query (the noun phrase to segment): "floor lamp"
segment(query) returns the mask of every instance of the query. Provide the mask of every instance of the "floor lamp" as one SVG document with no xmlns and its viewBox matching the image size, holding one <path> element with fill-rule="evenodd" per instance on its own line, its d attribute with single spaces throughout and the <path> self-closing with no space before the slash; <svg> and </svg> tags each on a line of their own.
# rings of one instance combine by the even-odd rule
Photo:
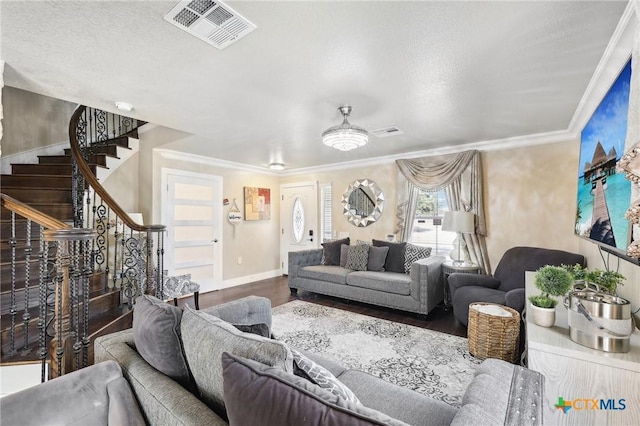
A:
<svg viewBox="0 0 640 426">
<path fill-rule="evenodd" d="M 466 250 L 466 245 L 462 233 L 473 233 L 475 229 L 474 222 L 474 215 L 472 212 L 460 211 L 447 211 L 444 215 L 442 226 L 443 231 L 457 232 L 457 236 L 453 243 L 453 249 L 450 253 L 450 256 L 456 265 L 464 264 L 468 256 Z"/>
</svg>

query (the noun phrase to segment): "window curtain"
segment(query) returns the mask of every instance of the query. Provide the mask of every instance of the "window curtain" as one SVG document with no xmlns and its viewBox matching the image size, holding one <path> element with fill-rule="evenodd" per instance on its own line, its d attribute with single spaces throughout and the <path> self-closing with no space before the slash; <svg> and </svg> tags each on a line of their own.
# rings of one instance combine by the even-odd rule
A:
<svg viewBox="0 0 640 426">
<path fill-rule="evenodd" d="M 419 190 L 435 191 L 444 190 L 450 210 L 456 210 L 469 211 L 475 213 L 475 234 L 462 234 L 468 249 L 471 261 L 479 265 L 486 275 L 491 272 L 485 239 L 486 235 L 486 224 L 484 210 L 480 155 L 477 149 L 460 153 L 412 159 L 395 160 L 398 170 L 397 206 L 396 233 L 402 241 L 407 241 L 411 235 L 416 208 L 416 203 Z"/>
</svg>

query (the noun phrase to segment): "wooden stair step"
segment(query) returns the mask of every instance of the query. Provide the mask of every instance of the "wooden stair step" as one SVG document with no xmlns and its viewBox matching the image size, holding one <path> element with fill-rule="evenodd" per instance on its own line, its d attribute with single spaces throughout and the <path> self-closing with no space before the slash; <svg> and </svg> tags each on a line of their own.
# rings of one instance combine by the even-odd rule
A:
<svg viewBox="0 0 640 426">
<path fill-rule="evenodd" d="M 31 174 L 22 174 L 18 175 L 4 174 L 0 175 L 0 182 L 3 186 L 31 188 L 33 187 L 44 188 L 58 188 L 67 189 L 72 187 L 72 179 L 70 171 L 67 175 L 53 175 Z"/>
<path fill-rule="evenodd" d="M 30 206 L 52 217 L 62 221 L 73 221 L 73 209 L 71 203 L 29 203 Z M 0 207 L 0 217 L 5 218 L 11 218 L 11 212 L 4 207 Z"/>
<path fill-rule="evenodd" d="M 94 340 L 98 337 L 118 331 L 130 328 L 132 327 L 132 309 L 125 305 L 104 312 L 101 316 L 95 319 L 89 325 L 89 336 L 90 340 L 89 349 L 89 364 L 93 364 L 93 347 Z M 0 365 L 3 366 L 21 364 L 39 361 L 38 352 L 38 342 L 37 340 L 28 345 L 29 353 L 25 355 L 19 352 L 11 356 L 3 354 L 0 358 Z"/>
<path fill-rule="evenodd" d="M 91 297 L 89 304 L 89 323 L 91 328 L 93 322 L 102 317 L 104 313 L 121 306 L 120 301 L 120 290 L 110 290 L 108 291 Z M 0 335 L 2 343 L 1 348 L 2 354 L 8 353 L 10 346 L 10 337 L 11 315 L 2 315 L 0 318 Z M 39 306 L 33 306 L 28 309 L 30 317 L 29 326 L 29 334 L 28 338 L 29 342 L 38 340 L 38 328 Z M 24 323 L 22 319 L 24 312 L 23 308 L 16 313 L 15 320 L 15 331 L 14 340 L 16 347 L 22 347 L 24 339 Z M 79 308 L 82 309 L 82 303 Z"/>
<path fill-rule="evenodd" d="M 2 186 L 2 193 L 26 204 L 37 203 L 72 203 L 72 191 L 70 186 L 68 189 L 56 188 L 27 188 Z"/>
<path fill-rule="evenodd" d="M 69 164 L 12 164 L 12 174 L 16 175 L 20 174 L 41 175 L 72 175 L 72 166 Z M 94 175 L 96 174 L 97 167 L 104 167 L 94 164 L 89 164 L 89 167 Z"/>
<path fill-rule="evenodd" d="M 71 154 L 67 155 L 45 156 L 38 156 L 39 164 L 72 164 L 73 160 Z M 99 153 L 89 155 L 86 159 L 88 163 L 106 167 L 107 157 L 112 157 L 110 155 Z"/>
<path fill-rule="evenodd" d="M 3 274 L 0 283 L 0 313 L 8 312 L 7 307 L 9 303 L 11 288 L 11 265 L 2 265 Z M 101 272 L 96 272 L 89 275 L 89 287 L 91 292 L 103 291 L 106 286 L 107 275 Z M 30 293 L 34 291 L 38 292 L 40 281 L 39 261 L 30 267 L 30 280 L 29 278 Z M 25 267 L 16 267 L 16 296 L 17 300 L 22 300 L 25 281 Z"/>
<path fill-rule="evenodd" d="M 10 214 L 6 217 L 3 215 L 0 221 L 0 240 L 7 240 L 10 238 L 12 230 L 11 231 L 12 226 L 10 216 Z M 22 235 L 26 234 L 27 226 L 27 220 L 16 213 L 15 230 L 16 236 Z M 37 235 L 40 231 L 40 225 L 32 221 L 31 224 L 31 231 L 32 235 Z M 1 189 L 4 191 L 4 188 Z"/>
</svg>

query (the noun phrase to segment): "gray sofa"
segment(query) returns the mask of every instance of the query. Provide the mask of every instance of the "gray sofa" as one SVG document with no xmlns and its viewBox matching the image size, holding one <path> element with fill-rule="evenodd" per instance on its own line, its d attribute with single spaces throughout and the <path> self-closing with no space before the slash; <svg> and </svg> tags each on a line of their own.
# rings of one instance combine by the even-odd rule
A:
<svg viewBox="0 0 640 426">
<path fill-rule="evenodd" d="M 356 395 L 362 405 L 353 404 L 291 373 L 290 350 L 281 342 L 246 333 L 232 331 L 233 327 L 220 318 L 235 324 L 271 323 L 270 302 L 267 298 L 251 297 L 196 312 L 186 309 L 181 324 L 185 353 L 197 387 L 192 392 L 152 367 L 137 351 L 133 331 L 127 330 L 98 338 L 95 343 L 95 362 L 112 360 L 118 363 L 130 385 L 147 423 L 154 425 L 226 425 L 228 417 L 233 424 L 290 425 L 304 424 L 311 425 L 342 424 L 365 425 L 392 425 L 541 424 L 544 377 L 538 373 L 497 360 L 487 360 L 480 365 L 463 398 L 463 405 L 460 409 L 404 388 L 389 383 L 361 371 L 349 369 L 316 355 L 306 354 L 311 359 L 330 371 Z M 225 413 L 210 400 L 215 393 L 224 394 Z M 265 360 L 268 353 L 275 354 L 282 352 L 279 361 Z M 229 336 L 222 338 L 210 329 L 226 332 Z"/>
<path fill-rule="evenodd" d="M 441 267 L 445 257 L 431 256 L 412 263 L 410 274 L 384 271 L 353 271 L 340 266 L 321 265 L 322 249 L 289 252 L 288 258 L 289 266 L 289 287 L 294 293 L 299 289 L 342 298 L 426 315 L 444 299 L 444 284 Z"/>
</svg>

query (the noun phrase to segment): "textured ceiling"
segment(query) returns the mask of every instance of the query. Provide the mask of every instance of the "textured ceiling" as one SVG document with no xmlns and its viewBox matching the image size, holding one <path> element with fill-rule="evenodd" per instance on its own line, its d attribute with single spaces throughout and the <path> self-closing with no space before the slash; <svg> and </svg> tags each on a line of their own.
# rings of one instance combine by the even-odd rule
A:
<svg viewBox="0 0 640 426">
<path fill-rule="evenodd" d="M 222 52 L 163 21 L 163 17 L 178 1 L 91 1 L 1 1 L 1 57 L 5 62 L 5 84 L 73 102 L 114 110 L 113 101 L 126 101 L 135 105 L 134 117 L 197 135 L 174 144 L 170 148 L 263 168 L 273 161 L 284 163 L 291 169 L 412 152 L 460 144 L 566 130 L 628 2 L 611 1 L 527 2 L 422 2 L 228 1 L 229 6 L 258 26 L 256 30 Z M 343 154 L 322 145 L 320 135 L 325 128 L 340 123 L 339 105 L 353 105 L 352 122 L 370 130 L 395 124 L 405 135 L 388 138 L 371 137 L 366 147 Z"/>
</svg>

